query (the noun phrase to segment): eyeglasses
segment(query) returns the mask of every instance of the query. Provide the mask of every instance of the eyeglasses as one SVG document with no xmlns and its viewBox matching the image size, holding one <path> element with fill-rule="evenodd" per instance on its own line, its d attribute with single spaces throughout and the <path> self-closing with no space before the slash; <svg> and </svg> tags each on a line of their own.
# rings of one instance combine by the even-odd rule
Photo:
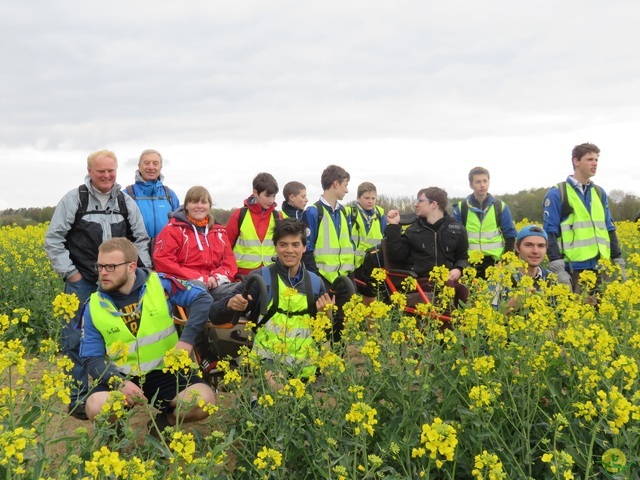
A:
<svg viewBox="0 0 640 480">
<path fill-rule="evenodd" d="M 421 203 L 427 201 L 430 203 L 436 202 L 434 200 L 427 198 L 418 198 L 416 201 L 416 203 Z"/>
<path fill-rule="evenodd" d="M 133 262 L 121 262 L 123 263 L 115 264 L 100 264 L 96 263 L 94 266 L 95 270 L 99 273 L 104 269 L 108 272 L 110 273 L 115 271 L 116 267 L 132 263 Z"/>
</svg>

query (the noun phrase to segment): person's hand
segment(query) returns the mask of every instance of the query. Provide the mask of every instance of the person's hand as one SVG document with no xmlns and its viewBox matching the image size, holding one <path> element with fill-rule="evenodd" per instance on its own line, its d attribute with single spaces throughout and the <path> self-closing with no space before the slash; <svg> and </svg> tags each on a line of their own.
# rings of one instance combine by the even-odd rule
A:
<svg viewBox="0 0 640 480">
<path fill-rule="evenodd" d="M 550 261 L 548 266 L 550 271 L 556 274 L 558 283 L 566 284 L 571 287 L 572 285 L 571 277 L 565 269 L 565 262 L 561 258 L 556 260 Z"/>
<path fill-rule="evenodd" d="M 242 312 L 246 310 L 248 306 L 249 301 L 253 298 L 249 295 L 247 300 L 240 294 L 236 294 L 228 301 L 226 306 L 228 310 L 238 311 Z"/>
<path fill-rule="evenodd" d="M 178 349 L 182 349 L 186 351 L 190 354 L 192 353 L 193 349 L 193 345 L 190 344 L 186 342 L 180 340 L 176 343 L 175 348 Z"/>
<path fill-rule="evenodd" d="M 83 278 L 80 272 L 77 273 L 67 279 L 70 282 L 77 282 L 81 280 Z"/>
<path fill-rule="evenodd" d="M 460 269 L 456 268 L 450 270 L 448 280 L 454 282 L 460 279 L 461 275 L 461 273 Z"/>
<path fill-rule="evenodd" d="M 620 267 L 620 273 L 622 281 L 626 281 L 627 280 L 626 269 L 626 262 L 623 257 L 618 257 L 620 258 L 613 259 L 613 262 Z"/>
<path fill-rule="evenodd" d="M 207 278 L 207 283 L 206 281 L 207 289 L 209 289 L 210 290 L 216 288 L 218 285 L 218 281 L 216 277 L 212 275 Z"/>
<path fill-rule="evenodd" d="M 388 224 L 392 224 L 396 225 L 400 223 L 400 215 L 398 209 L 388 210 L 386 217 L 387 221 Z"/>
<path fill-rule="evenodd" d="M 143 392 L 141 388 L 131 381 L 127 380 L 119 390 L 125 395 L 128 406 L 133 406 L 137 404 L 145 403 L 148 401 Z"/>
<path fill-rule="evenodd" d="M 324 293 L 323 295 L 319 297 L 316 301 L 316 307 L 318 312 L 324 311 L 327 310 L 327 307 L 335 304 L 335 297 L 331 297 L 328 293 Z"/>
</svg>

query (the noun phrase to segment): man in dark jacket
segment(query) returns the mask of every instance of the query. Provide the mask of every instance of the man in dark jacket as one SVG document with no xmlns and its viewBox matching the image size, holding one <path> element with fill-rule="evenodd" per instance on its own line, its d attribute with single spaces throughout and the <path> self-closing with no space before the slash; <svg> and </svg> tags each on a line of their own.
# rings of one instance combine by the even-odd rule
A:
<svg viewBox="0 0 640 480">
<path fill-rule="evenodd" d="M 446 191 L 437 187 L 430 187 L 419 190 L 415 205 L 417 220 L 402 233 L 400 222 L 399 210 L 390 210 L 387 214 L 386 244 L 389 260 L 405 265 L 405 269 L 416 272 L 420 285 L 428 290 L 432 289 L 428 276 L 435 266 L 445 265 L 450 271 L 447 283 L 456 289 L 456 301 L 466 301 L 469 292 L 459 282 L 463 269 L 468 266 L 468 252 L 469 244 L 466 230 L 464 226 L 446 213 L 448 199 Z"/>
</svg>

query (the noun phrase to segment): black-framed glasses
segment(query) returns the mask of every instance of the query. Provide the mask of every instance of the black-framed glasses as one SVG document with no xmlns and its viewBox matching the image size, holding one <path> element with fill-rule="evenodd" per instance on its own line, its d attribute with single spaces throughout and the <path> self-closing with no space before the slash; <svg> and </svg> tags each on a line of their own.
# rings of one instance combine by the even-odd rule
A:
<svg viewBox="0 0 640 480">
<path fill-rule="evenodd" d="M 133 262 L 121 262 L 123 263 L 115 264 L 102 264 L 96 263 L 94 266 L 95 270 L 99 273 L 104 269 L 108 272 L 110 273 L 115 271 L 116 267 L 128 264 Z"/>
</svg>

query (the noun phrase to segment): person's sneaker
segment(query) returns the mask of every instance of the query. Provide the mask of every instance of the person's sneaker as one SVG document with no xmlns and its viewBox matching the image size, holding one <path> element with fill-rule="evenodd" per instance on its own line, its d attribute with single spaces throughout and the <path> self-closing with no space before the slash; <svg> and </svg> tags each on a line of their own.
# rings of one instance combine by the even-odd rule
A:
<svg viewBox="0 0 640 480">
<path fill-rule="evenodd" d="M 167 428 L 172 426 L 169 422 L 166 413 L 160 413 L 155 415 L 154 419 L 150 420 L 147 425 L 148 433 L 153 437 L 160 440 L 162 434 Z"/>
<path fill-rule="evenodd" d="M 89 420 L 86 411 L 86 402 L 79 402 L 81 403 L 70 404 L 68 408 L 69 414 L 75 418 L 79 420 Z"/>
</svg>

